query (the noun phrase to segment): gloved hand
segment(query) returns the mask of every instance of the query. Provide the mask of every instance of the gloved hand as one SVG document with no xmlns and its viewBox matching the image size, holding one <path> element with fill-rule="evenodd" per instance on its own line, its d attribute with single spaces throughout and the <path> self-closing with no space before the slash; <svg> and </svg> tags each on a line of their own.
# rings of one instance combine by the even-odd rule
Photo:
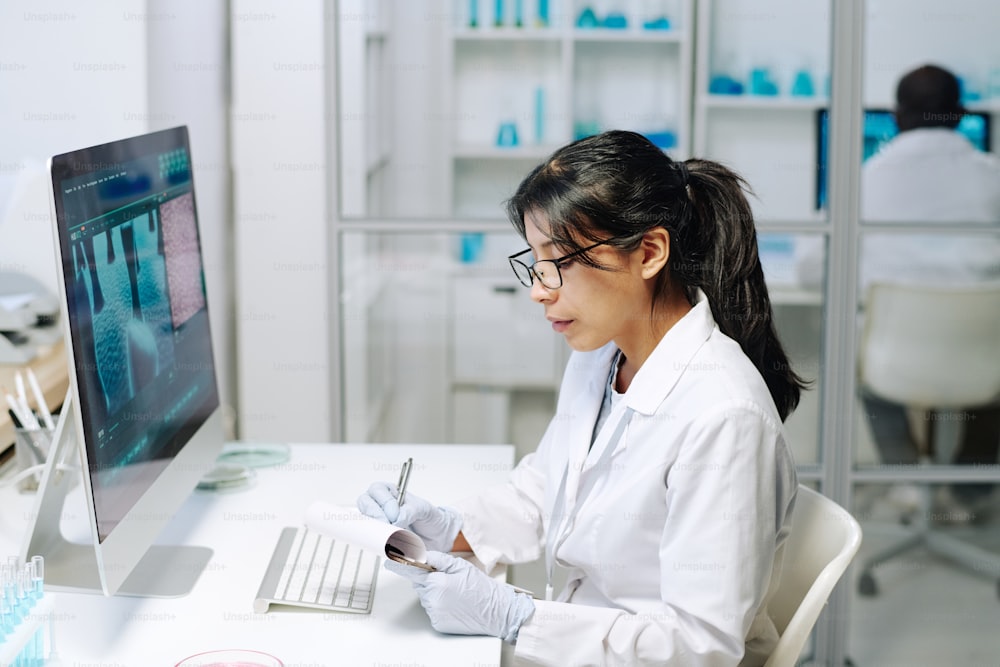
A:
<svg viewBox="0 0 1000 667">
<path fill-rule="evenodd" d="M 521 625 L 533 614 L 535 607 L 531 596 L 516 591 L 512 586 L 495 581 L 468 561 L 431 550 L 427 555 L 427 563 L 438 570 L 434 572 L 388 560 L 385 567 L 411 581 L 434 629 L 443 633 L 469 635 L 486 635 L 498 637 L 509 643 L 515 642 Z"/>
<path fill-rule="evenodd" d="M 438 507 L 423 499 L 408 492 L 401 507 L 397 502 L 398 492 L 395 485 L 383 481 L 371 484 L 368 490 L 357 499 L 357 509 L 367 516 L 385 521 L 399 527 L 411 530 L 421 538 L 429 550 L 445 552 L 450 551 L 462 525 L 462 517 L 456 510 L 445 507 Z"/>
</svg>

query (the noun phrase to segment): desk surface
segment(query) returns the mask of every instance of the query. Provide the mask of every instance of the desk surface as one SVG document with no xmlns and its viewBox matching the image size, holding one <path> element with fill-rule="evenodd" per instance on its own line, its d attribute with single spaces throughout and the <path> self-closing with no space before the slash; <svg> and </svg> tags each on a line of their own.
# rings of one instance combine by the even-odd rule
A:
<svg viewBox="0 0 1000 667">
<path fill-rule="evenodd" d="M 514 447 L 503 445 L 369 445 L 313 444 L 292 446 L 292 460 L 279 466 L 258 469 L 255 486 L 247 490 L 225 493 L 195 492 L 164 532 L 159 542 L 206 545 L 215 552 L 191 595 L 173 599 L 125 598 L 83 594 L 47 593 L 54 601 L 56 648 L 62 665 L 102 664 L 120 667 L 170 665 L 201 651 L 229 648 L 252 649 L 272 654 L 288 665 L 319 667 L 339 665 L 499 665 L 500 639 L 450 636 L 434 632 L 408 581 L 381 569 L 371 615 L 361 615 L 293 610 L 254 614 L 253 599 L 282 526 L 300 524 L 306 506 L 316 499 L 350 506 L 372 480 L 397 481 L 400 463 L 408 456 L 415 458 L 409 488 L 414 493 L 444 504 L 506 479 L 513 465 Z M 20 495 L 7 486 L 0 491 L 0 557 L 16 553 L 32 507 L 33 495 Z M 78 490 L 71 493 L 64 515 L 64 531 L 71 540 L 84 530 L 85 512 L 72 503 L 83 501 Z"/>
</svg>

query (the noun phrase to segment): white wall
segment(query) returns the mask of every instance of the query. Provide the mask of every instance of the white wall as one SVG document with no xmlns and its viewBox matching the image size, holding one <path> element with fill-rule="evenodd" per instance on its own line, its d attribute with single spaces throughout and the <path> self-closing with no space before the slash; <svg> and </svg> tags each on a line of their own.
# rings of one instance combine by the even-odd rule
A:
<svg viewBox="0 0 1000 667">
<path fill-rule="evenodd" d="M 327 195 L 336 184 L 326 161 L 327 20 L 324 3 L 318 0 L 282 4 L 260 0 L 233 0 L 231 7 L 232 53 L 232 146 L 237 294 L 239 423 L 242 440 L 329 441 L 333 414 L 339 413 L 340 405 L 331 405 L 329 341 L 331 334 L 327 305 L 330 268 L 327 262 Z"/>
<path fill-rule="evenodd" d="M 447 217 L 451 213 L 449 152 L 446 145 L 451 141 L 453 117 L 447 97 L 441 69 L 447 66 L 445 55 L 452 25 L 452 16 L 439 8 L 442 3 L 406 2 L 392 8 L 391 58 L 388 64 L 394 109 L 405 109 L 405 113 L 393 113 L 392 191 L 399 195 L 387 204 L 388 215 L 395 217 Z"/>
<path fill-rule="evenodd" d="M 44 162 L 52 155 L 153 130 L 185 124 L 190 128 L 202 239 L 222 402 L 232 406 L 235 394 L 232 359 L 231 262 L 228 257 L 231 216 L 229 204 L 227 111 L 228 51 L 228 16 L 226 2 L 201 3 L 196 0 L 118 0 L 87 4 L 58 0 L 43 3 L 20 0 L 0 4 L 0 269 L 28 272 L 57 292 L 57 274 L 50 217 L 50 191 Z"/>
<path fill-rule="evenodd" d="M 26 0 L 6 0 L 0 4 L 0 270 L 27 272 L 57 292 L 55 255 L 50 216 L 50 194 L 44 162 L 52 155 L 144 132 L 147 126 L 147 12 L 145 0 L 121 0 L 85 4 L 64 0 L 53 0 L 43 3 Z"/>
<path fill-rule="evenodd" d="M 217 371 L 222 401 L 231 417 L 235 407 L 235 335 L 233 286 L 232 217 L 230 197 L 228 116 L 229 110 L 229 18 L 227 2 L 192 0 L 147 0 L 148 78 L 148 127 L 150 131 L 181 125 L 189 127 L 197 202 Z"/>
</svg>

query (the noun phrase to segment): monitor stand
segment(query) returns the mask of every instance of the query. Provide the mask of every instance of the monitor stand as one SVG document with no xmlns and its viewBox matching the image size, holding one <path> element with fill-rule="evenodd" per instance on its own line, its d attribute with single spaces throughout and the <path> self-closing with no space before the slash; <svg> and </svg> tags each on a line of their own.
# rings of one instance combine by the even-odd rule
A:
<svg viewBox="0 0 1000 667">
<path fill-rule="evenodd" d="M 23 563 L 35 555 L 43 555 L 45 586 L 49 590 L 140 597 L 178 598 L 189 593 L 213 554 L 212 549 L 202 546 L 152 545 L 117 592 L 106 591 L 98 556 L 98 546 L 94 542 L 83 544 L 68 541 L 62 533 L 61 522 L 69 492 L 82 481 L 84 458 L 78 450 L 74 402 L 71 390 L 67 395 L 60 413 L 39 484 L 29 527 L 20 554 Z M 85 500 L 73 509 L 86 514 L 93 512 L 93 507 L 85 507 Z"/>
</svg>

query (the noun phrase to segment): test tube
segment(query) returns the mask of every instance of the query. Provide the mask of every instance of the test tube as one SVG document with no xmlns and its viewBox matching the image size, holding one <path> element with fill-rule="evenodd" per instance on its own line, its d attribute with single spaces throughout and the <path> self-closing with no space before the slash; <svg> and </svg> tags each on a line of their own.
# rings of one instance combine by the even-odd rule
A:
<svg viewBox="0 0 1000 667">
<path fill-rule="evenodd" d="M 29 592 L 31 585 L 26 567 L 20 568 L 17 577 L 17 600 L 16 605 L 17 609 L 18 621 L 23 620 L 29 612 L 33 604 L 33 598 L 29 596 Z"/>
<path fill-rule="evenodd" d="M 44 589 L 44 558 L 36 554 L 26 565 L 26 580 L 32 605 L 36 605 L 42 600 Z M 33 666 L 43 664 L 44 648 L 44 626 L 40 625 L 34 633 L 25 649 L 28 653 L 28 664 Z"/>
<path fill-rule="evenodd" d="M 0 590 L 0 597 L 2 597 L 10 615 L 11 622 L 15 621 L 15 607 L 17 600 L 17 581 L 16 577 L 17 573 L 17 569 L 8 559 L 8 564 L 4 567 L 3 584 L 2 590 Z"/>
<path fill-rule="evenodd" d="M 4 638 L 11 632 L 10 605 L 7 593 L 9 583 L 11 575 L 8 564 L 3 564 L 0 568 L 0 639 Z"/>
<path fill-rule="evenodd" d="M 44 590 L 44 557 L 40 555 L 36 555 L 31 558 L 31 565 L 33 566 L 32 587 L 32 591 L 37 600 L 43 596 Z"/>
<path fill-rule="evenodd" d="M 4 640 L 13 632 L 14 622 L 11 609 L 6 596 L 0 596 L 0 639 Z"/>
</svg>

